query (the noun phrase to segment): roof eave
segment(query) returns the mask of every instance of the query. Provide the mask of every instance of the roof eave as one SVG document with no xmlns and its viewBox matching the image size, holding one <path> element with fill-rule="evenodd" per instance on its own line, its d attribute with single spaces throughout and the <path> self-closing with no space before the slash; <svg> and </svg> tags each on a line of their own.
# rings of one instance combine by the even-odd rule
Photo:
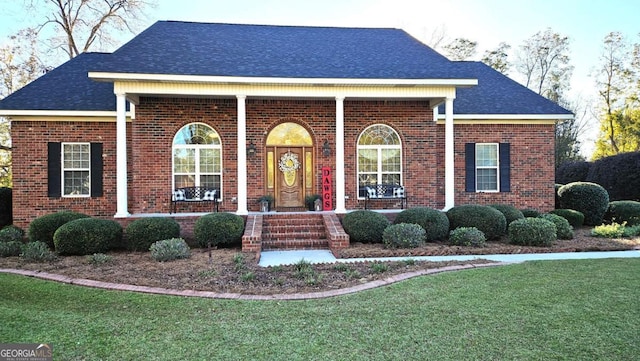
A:
<svg viewBox="0 0 640 361">
<path fill-rule="evenodd" d="M 574 114 L 457 114 L 453 114 L 454 119 L 465 120 L 512 120 L 516 119 L 525 120 L 556 120 L 561 121 L 570 120 L 574 118 Z M 445 114 L 438 114 L 438 120 L 445 120 Z"/>
</svg>

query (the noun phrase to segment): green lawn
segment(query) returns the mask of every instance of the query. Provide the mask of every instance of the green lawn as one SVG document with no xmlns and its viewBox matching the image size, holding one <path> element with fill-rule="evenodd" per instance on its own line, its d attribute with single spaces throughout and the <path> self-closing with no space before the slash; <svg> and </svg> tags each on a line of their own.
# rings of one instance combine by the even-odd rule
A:
<svg viewBox="0 0 640 361">
<path fill-rule="evenodd" d="M 607 260 L 556 261 L 536 262 L 420 277 L 386 287 L 341 297 L 308 301 L 238 301 L 172 297 L 99 290 L 55 283 L 0 273 L 0 342 L 48 342 L 54 345 L 54 359 L 61 360 L 637 360 L 640 353 L 640 259 L 612 259 Z"/>
</svg>

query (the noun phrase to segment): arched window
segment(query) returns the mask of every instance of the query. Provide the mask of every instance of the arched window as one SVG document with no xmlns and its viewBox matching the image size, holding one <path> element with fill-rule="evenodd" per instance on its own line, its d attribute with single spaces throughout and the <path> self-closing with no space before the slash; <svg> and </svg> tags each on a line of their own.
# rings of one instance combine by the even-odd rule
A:
<svg viewBox="0 0 640 361">
<path fill-rule="evenodd" d="M 369 185 L 380 184 L 393 184 L 402 185 L 402 148 L 400 138 L 394 129 L 386 125 L 380 124 L 375 124 L 365 129 L 360 135 L 357 146 L 358 162 L 358 178 L 359 188 Z"/>
<path fill-rule="evenodd" d="M 200 123 L 192 123 L 186 125 L 178 131 L 174 137 L 173 144 L 173 177 L 174 189 L 183 187 L 196 186 L 201 186 L 213 188 L 220 190 L 221 195 L 222 175 L 222 149 L 220 137 L 216 131 L 208 125 Z"/>
</svg>

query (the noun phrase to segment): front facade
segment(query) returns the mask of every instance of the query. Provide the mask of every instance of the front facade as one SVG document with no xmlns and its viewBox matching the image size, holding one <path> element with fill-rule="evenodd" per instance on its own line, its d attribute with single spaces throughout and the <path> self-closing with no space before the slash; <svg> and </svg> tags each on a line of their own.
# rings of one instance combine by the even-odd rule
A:
<svg viewBox="0 0 640 361">
<path fill-rule="evenodd" d="M 480 63 L 450 62 L 401 31 L 383 29 L 314 28 L 159 22 L 113 54 L 83 54 L 0 102 L 0 115 L 10 117 L 12 124 L 14 190 L 14 224 L 23 227 L 38 216 L 61 210 L 74 210 L 98 217 L 124 218 L 169 213 L 174 189 L 193 186 L 216 189 L 220 210 L 244 215 L 260 210 L 259 198 L 270 195 L 278 212 L 304 210 L 306 196 L 323 193 L 325 207 L 338 213 L 364 208 L 364 186 L 379 184 L 403 185 L 410 207 L 423 206 L 441 209 L 468 203 L 506 203 L 522 208 L 552 209 L 554 204 L 554 123 L 571 117 L 570 113 Z M 206 201 L 178 205 L 178 214 L 211 211 Z M 165 37 L 193 34 L 183 49 L 169 49 Z M 371 208 L 396 208 L 399 201 L 392 199 L 371 203 Z M 204 51 L 190 50 L 189 41 L 195 41 Z"/>
</svg>

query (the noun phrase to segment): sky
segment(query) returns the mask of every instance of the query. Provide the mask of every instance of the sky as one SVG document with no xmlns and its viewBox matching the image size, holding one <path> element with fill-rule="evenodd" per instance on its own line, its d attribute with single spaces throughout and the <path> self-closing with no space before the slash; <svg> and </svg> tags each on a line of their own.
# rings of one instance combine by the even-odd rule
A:
<svg viewBox="0 0 640 361">
<path fill-rule="evenodd" d="M 444 31 L 448 39 L 463 38 L 478 42 L 478 60 L 484 51 L 495 49 L 501 41 L 512 46 L 512 51 L 533 35 L 548 28 L 570 38 L 571 63 L 574 67 L 569 97 L 591 101 L 595 96 L 593 70 L 598 62 L 604 37 L 610 32 L 618 31 L 634 42 L 640 41 L 640 1 L 632 0 L 394 0 L 158 0 L 158 5 L 144 14 L 146 18 L 138 28 L 142 30 L 158 20 L 255 24 L 401 28 L 423 42 L 429 42 L 435 32 Z M 26 26 L 31 20 L 21 7 L 22 1 L 14 0 L 0 0 L 0 39 L 5 39 L 9 35 Z M 582 138 L 585 154 L 589 154 L 597 133 L 597 124 L 594 120 L 589 131 Z M 122 37 L 122 45 L 136 34 L 129 34 Z"/>
</svg>

